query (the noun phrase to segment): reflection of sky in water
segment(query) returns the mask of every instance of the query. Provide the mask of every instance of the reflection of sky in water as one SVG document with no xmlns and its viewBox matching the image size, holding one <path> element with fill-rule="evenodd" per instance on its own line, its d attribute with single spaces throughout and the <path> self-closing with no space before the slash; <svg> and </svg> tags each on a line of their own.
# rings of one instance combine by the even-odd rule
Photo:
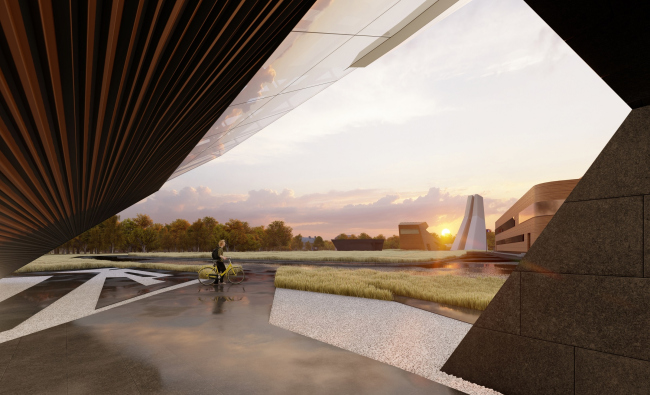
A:
<svg viewBox="0 0 650 395">
<path fill-rule="evenodd" d="M 515 264 L 476 263 L 452 262 L 441 264 L 434 268 L 410 267 L 383 267 L 379 266 L 373 267 L 368 267 L 371 269 L 385 271 L 414 271 L 424 275 L 455 275 L 471 277 L 488 276 L 507 278 L 517 265 Z"/>
</svg>

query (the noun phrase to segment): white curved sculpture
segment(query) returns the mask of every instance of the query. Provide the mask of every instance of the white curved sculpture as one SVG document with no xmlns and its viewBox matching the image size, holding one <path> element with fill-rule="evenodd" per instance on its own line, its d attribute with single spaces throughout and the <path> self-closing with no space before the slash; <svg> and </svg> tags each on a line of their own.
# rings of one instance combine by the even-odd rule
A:
<svg viewBox="0 0 650 395">
<path fill-rule="evenodd" d="M 468 196 L 468 199 L 464 218 L 459 229 L 453 244 L 451 250 L 487 250 L 486 230 L 484 210 L 483 200 L 482 196 L 476 194 Z"/>
</svg>

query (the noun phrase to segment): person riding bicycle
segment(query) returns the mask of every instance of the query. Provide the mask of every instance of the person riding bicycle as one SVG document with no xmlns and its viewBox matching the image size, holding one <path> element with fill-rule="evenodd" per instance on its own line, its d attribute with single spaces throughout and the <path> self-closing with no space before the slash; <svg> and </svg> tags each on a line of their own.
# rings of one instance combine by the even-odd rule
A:
<svg viewBox="0 0 650 395">
<path fill-rule="evenodd" d="M 224 260 L 229 258 L 223 255 L 223 248 L 225 245 L 225 240 L 220 240 L 218 244 L 218 248 L 212 252 L 212 258 L 216 261 L 215 264 L 219 273 L 223 273 L 226 269 L 225 265 Z M 223 283 L 224 281 L 223 277 L 219 276 L 219 278 L 215 281 L 218 282 Z"/>
</svg>

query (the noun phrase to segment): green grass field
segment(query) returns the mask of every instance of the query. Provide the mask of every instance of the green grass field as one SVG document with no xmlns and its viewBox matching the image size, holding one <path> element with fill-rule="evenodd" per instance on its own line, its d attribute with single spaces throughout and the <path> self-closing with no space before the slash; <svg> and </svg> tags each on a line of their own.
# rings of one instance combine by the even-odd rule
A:
<svg viewBox="0 0 650 395">
<path fill-rule="evenodd" d="M 234 259 L 275 260 L 300 261 L 354 262 L 400 263 L 419 262 L 426 262 L 464 255 L 467 251 L 430 251 L 408 250 L 386 250 L 382 251 L 303 251 L 269 252 L 264 251 L 258 252 L 226 252 L 225 255 Z M 211 252 L 206 252 L 166 253 L 155 252 L 153 253 L 130 253 L 129 256 L 139 257 L 176 258 L 211 258 Z"/>
<path fill-rule="evenodd" d="M 278 268 L 275 279 L 275 287 L 284 288 L 384 300 L 393 300 L 393 295 L 398 295 L 440 303 L 480 310 L 484 310 L 504 283 L 505 279 L 494 277 L 469 277 L 450 275 L 432 275 L 425 272 L 418 272 L 398 271 L 390 272 L 367 269 L 354 270 L 325 267 L 294 267 L 285 266 Z"/>
</svg>

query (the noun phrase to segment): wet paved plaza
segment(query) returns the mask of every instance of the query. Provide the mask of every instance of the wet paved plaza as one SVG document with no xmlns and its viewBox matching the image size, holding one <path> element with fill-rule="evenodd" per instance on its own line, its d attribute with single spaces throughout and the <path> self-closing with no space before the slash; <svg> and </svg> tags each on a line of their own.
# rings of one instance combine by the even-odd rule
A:
<svg viewBox="0 0 650 395">
<path fill-rule="evenodd" d="M 28 393 L 33 394 L 278 394 L 461 394 L 456 391 L 406 371 L 268 324 L 275 289 L 273 282 L 274 268 L 262 265 L 251 265 L 245 282 L 239 285 L 201 286 L 193 282 L 194 273 L 159 276 L 162 272 L 152 271 L 152 278 L 139 281 L 97 273 L 68 274 L 36 273 L 19 277 L 53 276 L 0 302 L 0 331 L 6 331 L 29 320 L 28 314 L 56 317 L 57 302 L 95 276 L 106 276 L 106 281 L 91 305 L 107 310 L 11 340 L 0 343 L 0 394 Z M 178 288 L 129 303 L 130 298 L 141 298 L 148 293 L 162 290 L 166 285 Z M 114 308 L 109 307 L 116 303 L 127 303 Z"/>
</svg>

